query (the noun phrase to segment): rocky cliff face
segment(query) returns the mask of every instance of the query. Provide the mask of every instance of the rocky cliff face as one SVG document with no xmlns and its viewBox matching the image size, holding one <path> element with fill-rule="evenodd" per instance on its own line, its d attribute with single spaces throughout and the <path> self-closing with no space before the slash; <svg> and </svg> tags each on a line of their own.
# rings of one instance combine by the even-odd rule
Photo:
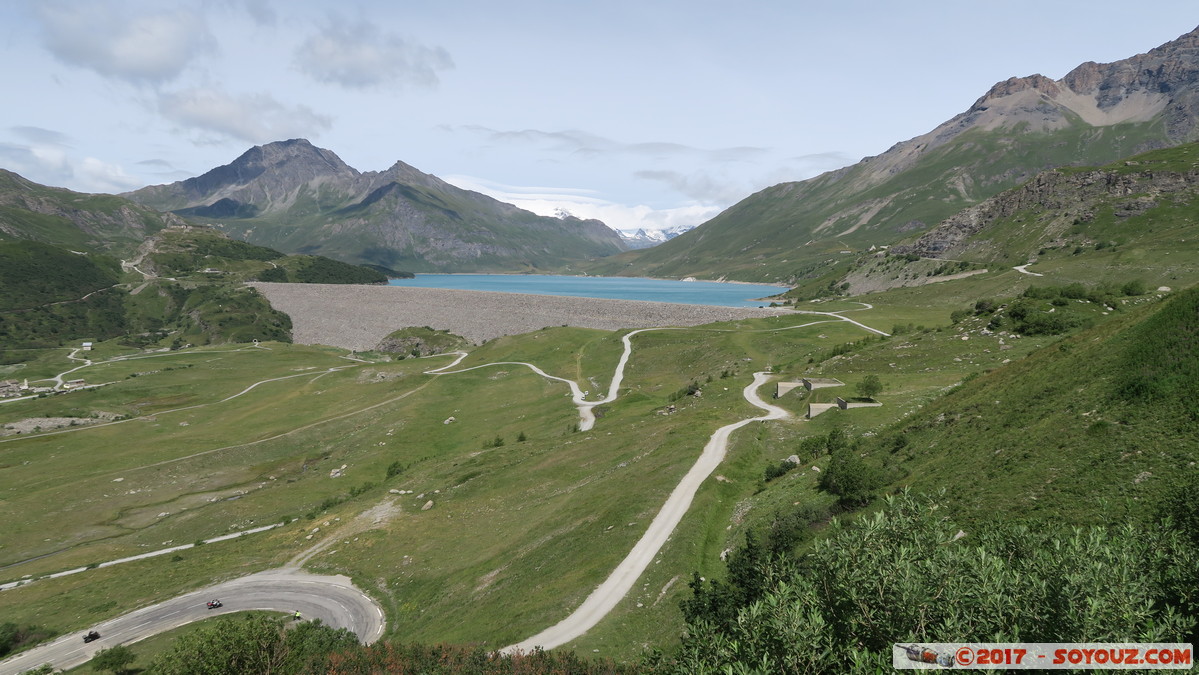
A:
<svg viewBox="0 0 1199 675">
<path fill-rule="evenodd" d="M 335 154 L 298 139 L 254 147 L 233 162 L 186 181 L 128 192 L 129 198 L 154 207 L 218 223 L 225 231 L 250 241 L 289 252 L 318 253 L 343 260 L 418 271 L 525 270 L 550 267 L 575 260 L 612 254 L 626 249 L 618 234 L 600 221 L 542 217 L 475 192 L 462 190 L 400 161 L 382 172 L 360 172 L 342 162 Z"/>
<path fill-rule="evenodd" d="M 1166 135 L 1159 147 L 1195 140 L 1199 104 L 1199 27 L 1175 40 L 1142 54 L 1112 63 L 1085 62 L 1057 81 L 1039 74 L 1011 78 L 995 85 L 965 112 L 942 125 L 929 134 L 896 146 L 925 143 L 923 150 L 952 139 L 969 129 L 1024 126 L 1025 131 L 1051 131 L 1069 126 L 1071 116 L 1076 116 L 1096 127 L 1161 119 L 1166 122 Z"/>
</svg>

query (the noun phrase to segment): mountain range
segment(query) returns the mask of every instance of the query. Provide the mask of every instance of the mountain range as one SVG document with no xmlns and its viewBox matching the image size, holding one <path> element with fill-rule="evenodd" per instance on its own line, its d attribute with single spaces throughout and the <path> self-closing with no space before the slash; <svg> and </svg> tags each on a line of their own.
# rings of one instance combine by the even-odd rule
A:
<svg viewBox="0 0 1199 675">
<path fill-rule="evenodd" d="M 1199 28 L 1146 53 L 1109 64 L 1085 62 L 1057 81 L 1041 75 L 1012 78 L 996 84 L 968 109 L 924 135 L 897 144 L 884 153 L 805 181 L 777 184 L 748 197 L 697 228 L 651 249 L 627 253 L 593 264 L 589 273 L 714 278 L 791 283 L 843 274 L 848 262 L 845 254 L 888 245 L 931 228 L 956 213 L 1055 167 L 1101 165 L 1152 149 L 1178 145 L 1199 137 Z"/>
<path fill-rule="evenodd" d="M 541 271 L 582 259 L 610 255 L 626 249 L 618 233 L 599 221 L 540 216 L 481 194 L 458 188 L 399 161 L 382 172 L 360 172 L 344 163 L 337 155 L 300 138 L 253 147 L 232 162 L 185 181 L 139 189 L 122 195 L 135 202 L 214 226 L 240 239 L 292 253 L 320 254 L 340 260 L 419 272 L 450 271 Z"/>
<path fill-rule="evenodd" d="M 625 245 L 630 249 L 639 249 L 652 247 L 672 239 L 685 232 L 695 228 L 699 224 L 689 224 L 660 229 L 648 228 L 640 228 L 630 233 L 626 232 L 620 233 Z"/>
<path fill-rule="evenodd" d="M 643 230 L 626 236 L 595 220 L 540 216 L 475 192 L 463 190 L 399 161 L 385 171 L 359 172 L 332 153 L 300 138 L 254 146 L 230 163 L 184 181 L 142 188 L 120 196 L 96 195 L 72 197 L 80 207 L 63 209 L 39 198 L 47 190 L 6 171 L 1 175 L 0 220 L 0 232 L 18 227 L 31 236 L 71 245 L 136 246 L 140 239 L 182 219 L 210 225 L 234 237 L 285 252 L 313 254 L 395 270 L 545 272 L 573 269 L 593 274 L 737 279 L 798 285 L 839 281 L 854 267 L 854 256 L 875 246 L 904 245 L 966 209 L 1057 167 L 1100 166 L 1149 150 L 1175 146 L 1199 138 L 1199 29 L 1145 53 L 1112 63 L 1083 63 L 1057 81 L 1041 75 L 1014 77 L 994 85 L 968 109 L 924 135 L 901 142 L 879 155 L 805 181 L 777 184 L 749 196 L 694 230 Z"/>
</svg>

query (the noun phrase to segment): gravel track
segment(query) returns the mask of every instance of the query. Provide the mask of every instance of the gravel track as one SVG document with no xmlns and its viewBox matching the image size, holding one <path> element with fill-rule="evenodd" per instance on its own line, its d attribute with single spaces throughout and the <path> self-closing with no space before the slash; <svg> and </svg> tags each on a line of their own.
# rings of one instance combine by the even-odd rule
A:
<svg viewBox="0 0 1199 675">
<path fill-rule="evenodd" d="M 502 336 L 531 332 L 549 326 L 565 325 L 606 330 L 654 327 L 699 325 L 720 321 L 773 316 L 791 312 L 780 308 L 745 308 L 622 300 L 535 295 L 481 291 L 359 285 L 254 283 L 247 284 L 259 290 L 277 310 L 290 314 L 293 324 L 293 340 L 300 344 L 322 344 L 360 351 L 373 349 L 383 337 L 400 328 L 425 326 L 457 334 L 477 344 Z"/>
</svg>

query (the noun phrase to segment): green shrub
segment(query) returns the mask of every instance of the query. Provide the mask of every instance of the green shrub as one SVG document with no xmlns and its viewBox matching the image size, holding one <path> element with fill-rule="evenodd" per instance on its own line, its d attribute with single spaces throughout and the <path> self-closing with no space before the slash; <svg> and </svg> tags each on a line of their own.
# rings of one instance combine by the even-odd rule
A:
<svg viewBox="0 0 1199 675">
<path fill-rule="evenodd" d="M 1123 295 L 1128 296 L 1137 296 L 1144 295 L 1147 291 L 1146 284 L 1141 280 L 1137 279 L 1135 280 L 1131 280 L 1122 285 L 1120 290 Z"/>
<path fill-rule="evenodd" d="M 310 256 L 294 273 L 295 281 L 302 283 L 362 284 L 387 283 L 387 276 L 379 271 L 367 267 L 349 264 L 318 256 Z"/>
<path fill-rule="evenodd" d="M 790 460 L 785 459 L 776 464 L 769 465 L 764 472 L 764 480 L 768 482 L 782 476 L 796 468 L 798 465 Z"/>
<path fill-rule="evenodd" d="M 1199 551 L 1175 530 L 1158 526 L 1127 525 L 1058 531 L 1008 524 L 958 534 L 958 526 L 946 520 L 941 500 L 904 494 L 888 499 L 882 511 L 848 523 L 836 520 L 803 557 L 768 557 L 748 551 L 749 566 L 734 575 L 733 563 L 744 564 L 737 552 L 729 556 L 729 581 L 692 584 L 693 597 L 683 603 L 687 628 L 678 652 L 658 665 L 658 673 L 727 672 L 891 672 L 892 644 L 967 641 L 1024 642 L 1193 642 L 1199 622 Z"/>
<path fill-rule="evenodd" d="M 279 282 L 284 283 L 289 281 L 287 272 L 284 268 L 278 267 L 273 267 L 261 271 L 257 276 L 257 281 L 268 282 Z"/>
<path fill-rule="evenodd" d="M 876 491 L 886 483 L 882 470 L 862 458 L 857 448 L 841 447 L 830 451 L 830 460 L 820 475 L 818 484 L 821 489 L 839 497 L 840 503 L 844 506 L 861 506 L 871 501 Z"/>
<path fill-rule="evenodd" d="M 54 636 L 55 632 L 48 629 L 33 625 L 27 625 L 23 627 L 13 622 L 2 622 L 0 626 L 0 659 L 9 654 L 46 640 Z"/>
<path fill-rule="evenodd" d="M 261 673 L 296 674 L 307 672 L 327 672 L 326 668 L 316 665 L 324 662 L 330 653 L 354 648 L 359 643 L 352 631 L 324 626 L 319 620 L 304 622 L 288 626 L 281 618 L 256 614 L 239 618 L 224 618 L 211 625 L 180 636 L 171 649 L 155 659 L 149 671 L 161 675 L 197 675 L 211 673 L 230 675 L 257 675 Z"/>
</svg>

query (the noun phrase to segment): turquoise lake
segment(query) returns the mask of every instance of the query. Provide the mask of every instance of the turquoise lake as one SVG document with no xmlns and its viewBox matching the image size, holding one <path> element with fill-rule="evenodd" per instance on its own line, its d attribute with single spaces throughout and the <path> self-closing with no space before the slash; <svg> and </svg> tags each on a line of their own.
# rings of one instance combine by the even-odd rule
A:
<svg viewBox="0 0 1199 675">
<path fill-rule="evenodd" d="M 530 294 L 636 300 L 708 305 L 743 307 L 769 306 L 769 301 L 754 300 L 784 292 L 787 288 L 779 286 L 701 281 L 682 281 L 618 277 L 587 277 L 540 275 L 472 274 L 417 274 L 414 279 L 393 279 L 388 284 L 395 286 L 505 292 Z"/>
</svg>

